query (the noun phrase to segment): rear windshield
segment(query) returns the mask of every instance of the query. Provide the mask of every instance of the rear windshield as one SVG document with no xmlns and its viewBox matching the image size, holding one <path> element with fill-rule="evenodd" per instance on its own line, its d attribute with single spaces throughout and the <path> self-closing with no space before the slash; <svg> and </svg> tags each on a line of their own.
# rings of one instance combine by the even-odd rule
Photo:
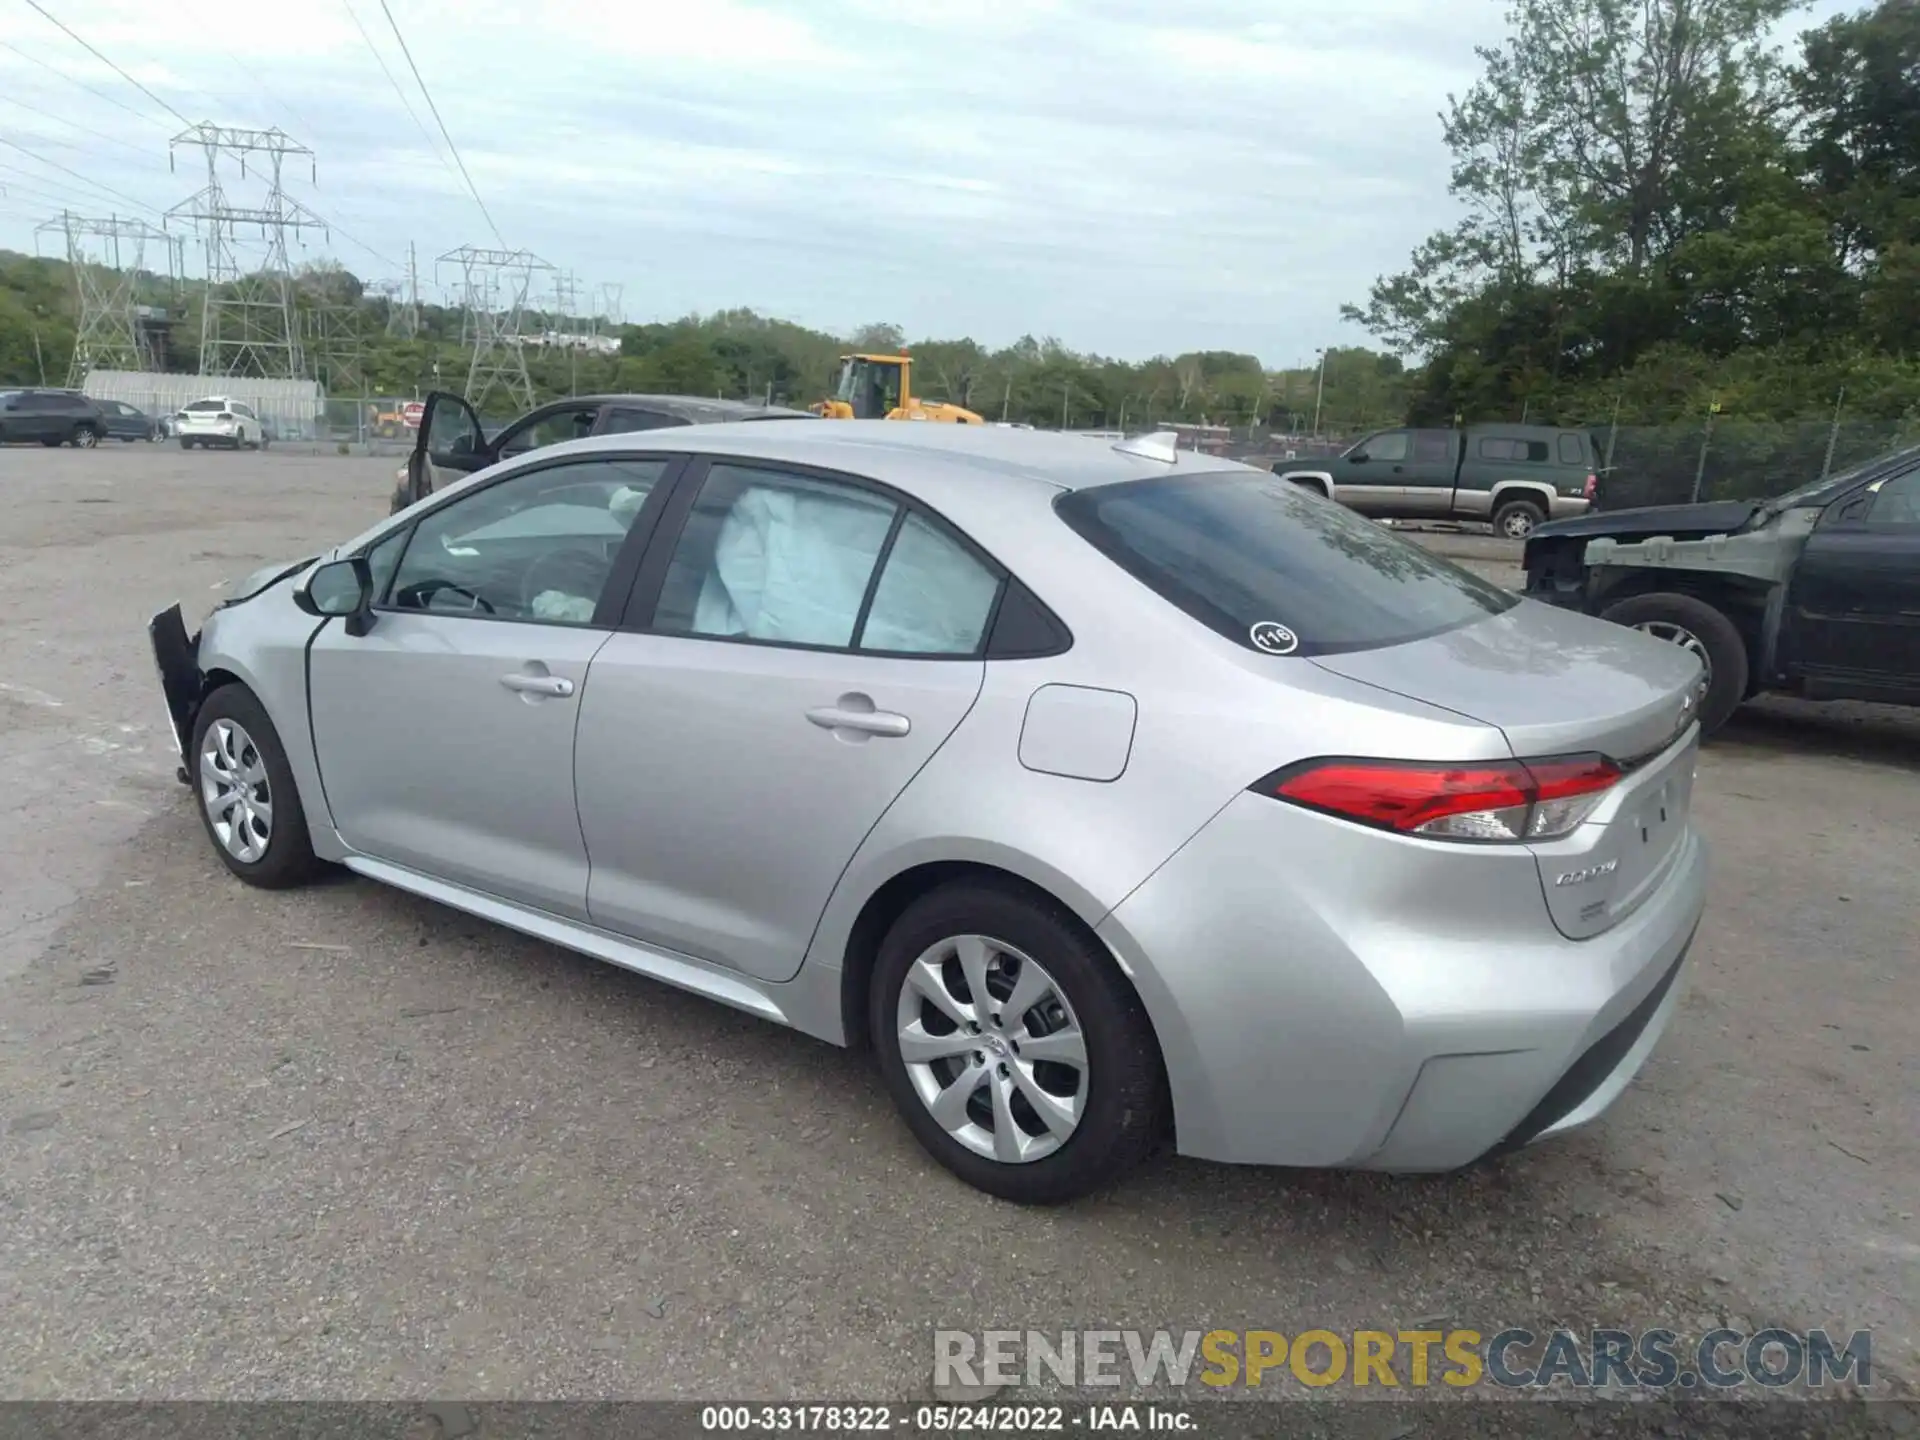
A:
<svg viewBox="0 0 1920 1440">
<path fill-rule="evenodd" d="M 196 413 L 211 412 L 218 412 L 226 409 L 226 402 L 215 400 L 203 400 L 190 403 L 184 408 L 188 412 Z"/>
<path fill-rule="evenodd" d="M 1399 644 L 1458 628 L 1513 607 L 1518 598 L 1335 504 L 1269 474 L 1218 471 L 1093 487 L 1060 496 L 1055 508 L 1071 528 L 1155 592 L 1222 635 L 1262 653 L 1332 654 Z"/>
</svg>

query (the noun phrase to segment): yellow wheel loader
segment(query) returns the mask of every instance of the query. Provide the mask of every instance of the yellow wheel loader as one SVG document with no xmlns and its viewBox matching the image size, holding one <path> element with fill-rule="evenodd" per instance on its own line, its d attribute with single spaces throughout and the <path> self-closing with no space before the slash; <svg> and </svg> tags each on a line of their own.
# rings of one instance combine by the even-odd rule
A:
<svg viewBox="0 0 1920 1440">
<path fill-rule="evenodd" d="M 912 394 L 910 382 L 911 360 L 906 353 L 894 355 L 860 354 L 842 356 L 838 382 L 832 396 L 810 407 L 816 415 L 831 419 L 881 419 L 973 424 L 984 424 L 983 416 L 957 405 L 920 400 Z"/>
</svg>

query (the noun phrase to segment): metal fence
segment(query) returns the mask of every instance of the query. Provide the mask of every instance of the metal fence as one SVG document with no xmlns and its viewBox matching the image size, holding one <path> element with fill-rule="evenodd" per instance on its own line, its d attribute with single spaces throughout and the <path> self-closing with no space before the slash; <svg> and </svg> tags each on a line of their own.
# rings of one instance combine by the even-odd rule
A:
<svg viewBox="0 0 1920 1440">
<path fill-rule="evenodd" d="M 1693 423 L 1651 427 L 1592 427 L 1606 467 L 1600 488 L 1602 508 L 1681 503 L 1693 500 L 1767 498 L 1851 467 L 1902 446 L 1920 443 L 1920 421 L 1856 421 L 1756 422 L 1715 418 Z"/>
<path fill-rule="evenodd" d="M 271 445 L 313 453 L 400 455 L 412 449 L 415 431 L 406 426 L 402 410 L 414 397 L 384 396 L 377 397 L 283 398 L 249 393 L 243 381 L 223 385 L 218 377 L 203 378 L 194 397 L 224 395 L 244 401 L 262 418 Z M 165 422 L 187 402 L 180 399 L 177 387 L 148 392 L 118 386 L 110 397 L 137 407 L 154 420 Z"/>
</svg>

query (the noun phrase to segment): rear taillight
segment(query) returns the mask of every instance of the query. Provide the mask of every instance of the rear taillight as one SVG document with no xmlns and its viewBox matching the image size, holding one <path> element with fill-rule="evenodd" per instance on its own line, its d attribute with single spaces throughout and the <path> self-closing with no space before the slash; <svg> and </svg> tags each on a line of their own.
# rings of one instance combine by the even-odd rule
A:
<svg viewBox="0 0 1920 1440">
<path fill-rule="evenodd" d="M 1598 482 L 1597 475 L 1590 473 L 1586 478 L 1582 493 L 1584 498 L 1590 501 L 1596 498 Z"/>
<path fill-rule="evenodd" d="M 1597 754 L 1521 762 L 1477 762 L 1453 765 L 1359 759 L 1330 759 L 1305 762 L 1275 773 L 1253 787 L 1262 793 L 1355 822 L 1410 835 L 1459 841 L 1506 842 L 1555 839 L 1569 834 L 1589 816 L 1622 773 L 1613 762 Z"/>
<path fill-rule="evenodd" d="M 223 411 L 217 414 L 216 419 L 223 421 L 231 421 L 236 417 L 230 412 Z"/>
</svg>

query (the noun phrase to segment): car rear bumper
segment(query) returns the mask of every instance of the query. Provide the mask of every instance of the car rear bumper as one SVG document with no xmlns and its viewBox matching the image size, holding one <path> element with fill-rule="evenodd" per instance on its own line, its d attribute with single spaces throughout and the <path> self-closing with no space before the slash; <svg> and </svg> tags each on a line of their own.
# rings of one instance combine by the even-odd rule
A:
<svg viewBox="0 0 1920 1440">
<path fill-rule="evenodd" d="M 1584 515 L 1591 509 L 1592 501 L 1583 495 L 1570 496 L 1561 494 L 1554 497 L 1550 504 L 1550 521 Z"/>
<path fill-rule="evenodd" d="M 1551 924 L 1533 857 L 1521 847 L 1443 846 L 1386 836 L 1252 794 L 1239 798 L 1098 927 L 1135 981 L 1160 1040 L 1173 1095 L 1180 1152 L 1223 1162 L 1443 1172 L 1582 1124 L 1605 1111 L 1642 1065 L 1669 1021 L 1685 978 L 1685 955 L 1703 909 L 1707 860 L 1704 842 L 1690 828 L 1661 888 L 1615 927 L 1589 940 L 1567 940 Z"/>
</svg>

